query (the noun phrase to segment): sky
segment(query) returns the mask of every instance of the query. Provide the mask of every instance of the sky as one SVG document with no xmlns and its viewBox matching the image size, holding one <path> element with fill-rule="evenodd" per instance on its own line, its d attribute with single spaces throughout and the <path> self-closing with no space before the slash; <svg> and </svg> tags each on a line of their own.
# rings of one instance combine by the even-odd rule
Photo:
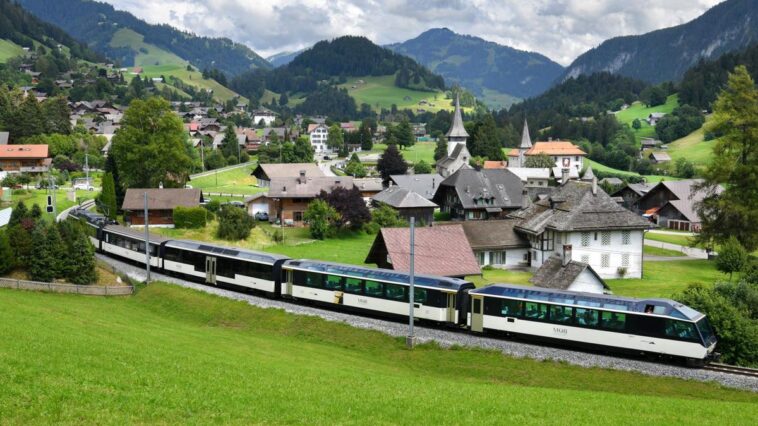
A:
<svg viewBox="0 0 758 426">
<path fill-rule="evenodd" d="M 541 53 L 563 65 L 567 65 L 584 52 L 615 36 L 639 34 L 684 23 L 696 18 L 721 0 L 407 0 L 160 0 L 102 0 L 151 23 L 165 23 L 203 36 L 226 37 L 245 44 L 264 57 L 281 52 L 294 51 L 311 46 L 318 41 L 346 35 L 364 35 L 379 45 L 400 42 L 413 38 L 428 29 L 446 27 L 458 33 L 472 35 L 519 49 Z"/>
</svg>

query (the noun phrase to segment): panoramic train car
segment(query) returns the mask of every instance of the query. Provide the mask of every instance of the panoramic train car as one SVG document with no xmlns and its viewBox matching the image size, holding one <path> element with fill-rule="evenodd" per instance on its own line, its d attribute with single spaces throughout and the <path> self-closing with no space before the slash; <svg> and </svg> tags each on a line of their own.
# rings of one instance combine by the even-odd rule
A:
<svg viewBox="0 0 758 426">
<path fill-rule="evenodd" d="M 105 226 L 107 222 L 107 219 L 104 215 L 92 212 L 82 209 L 77 209 L 72 211 L 69 215 L 70 216 L 77 219 L 81 222 L 87 225 L 85 228 L 91 243 L 99 250 L 101 249 L 100 241 L 101 235 L 101 228 Z"/>
<path fill-rule="evenodd" d="M 220 286 L 240 290 L 257 290 L 279 295 L 281 265 L 288 257 L 280 255 L 212 245 L 198 242 L 178 240 L 169 240 L 163 244 L 163 269 L 168 272 L 177 273 L 203 281 L 207 284 Z"/>
<path fill-rule="evenodd" d="M 302 300 L 309 300 L 327 304 L 394 316 L 409 317 L 409 274 L 390 270 L 384 270 L 308 260 L 287 260 L 282 266 L 282 296 Z M 465 325 L 465 309 L 468 305 L 467 291 L 474 288 L 473 284 L 462 279 L 425 275 L 416 275 L 414 282 L 414 314 L 416 318 L 442 323 Z"/>
<path fill-rule="evenodd" d="M 139 231 L 116 225 L 108 225 L 100 229 L 100 244 L 99 248 L 103 252 L 145 265 L 145 236 L 144 231 Z M 150 248 L 150 263 L 151 267 L 156 269 L 161 267 L 160 250 L 161 245 L 168 240 L 164 238 L 151 234 L 149 242 Z"/>
<path fill-rule="evenodd" d="M 717 340 L 707 318 L 701 313 L 674 301 L 665 299 L 635 299 L 604 295 L 591 294 L 504 284 L 497 284 L 470 291 L 471 309 L 468 325 L 473 332 L 496 331 L 585 346 L 611 349 L 637 353 L 649 353 L 686 358 L 689 363 L 701 363 L 711 356 Z"/>
</svg>

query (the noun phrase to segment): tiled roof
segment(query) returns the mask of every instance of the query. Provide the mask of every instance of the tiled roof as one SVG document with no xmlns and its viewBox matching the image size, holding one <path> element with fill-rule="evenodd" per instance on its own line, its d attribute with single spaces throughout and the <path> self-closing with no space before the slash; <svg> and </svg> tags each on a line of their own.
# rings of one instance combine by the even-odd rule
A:
<svg viewBox="0 0 758 426">
<path fill-rule="evenodd" d="M 353 188 L 353 177 L 329 177 L 325 176 L 315 177 L 297 177 L 277 177 L 271 179 L 269 194 L 268 198 L 314 198 L 318 196 L 322 190 L 329 192 L 335 187 L 343 187 L 349 189 Z"/>
<path fill-rule="evenodd" d="M 507 167 L 507 162 L 505 161 L 492 161 L 488 160 L 484 162 L 483 168 L 486 169 L 503 169 Z"/>
<path fill-rule="evenodd" d="M 392 186 L 379 193 L 372 197 L 373 200 L 379 202 L 387 204 L 397 209 L 404 208 L 435 208 L 439 206 L 420 195 L 408 189 L 396 186 Z"/>
<path fill-rule="evenodd" d="M 414 242 L 414 259 L 415 273 L 448 276 L 463 276 L 480 274 L 481 270 L 474 256 L 463 229 L 461 225 L 449 225 L 451 226 L 419 227 L 415 229 Z M 394 270 L 406 272 L 410 271 L 410 228 L 382 228 L 372 247 L 366 263 L 376 263 L 371 254 L 378 254 L 382 251 L 379 246 L 386 247 L 388 257 Z"/>
<path fill-rule="evenodd" d="M 383 180 L 380 178 L 357 178 L 353 180 L 353 182 L 356 188 L 363 192 L 372 191 L 379 192 L 384 189 L 383 184 Z"/>
<path fill-rule="evenodd" d="M 518 208 L 522 207 L 523 185 L 520 178 L 506 169 L 477 170 L 468 168 L 462 168 L 444 180 L 440 185 L 454 187 L 464 209 L 479 208 Z M 493 199 L 492 203 L 486 204 L 479 204 L 479 199 Z"/>
<path fill-rule="evenodd" d="M 123 210 L 142 210 L 144 207 L 144 194 L 147 193 L 148 203 L 148 210 L 171 210 L 178 206 L 187 207 L 198 207 L 202 197 L 201 189 L 164 188 L 162 189 L 150 188 L 146 189 L 134 188 L 129 188 L 126 192 L 122 207 Z"/>
<path fill-rule="evenodd" d="M 544 154 L 554 156 L 570 155 L 577 156 L 584 156 L 587 154 L 572 143 L 567 141 L 552 141 L 548 142 L 536 142 L 531 149 L 526 152 L 526 155 L 535 155 Z"/>
<path fill-rule="evenodd" d="M 529 241 L 521 235 L 515 232 L 514 228 L 518 221 L 511 219 L 501 220 L 465 221 L 461 223 L 470 245 L 474 249 L 494 249 L 512 247 L 530 247 Z"/>
<path fill-rule="evenodd" d="M 44 159 L 48 157 L 48 145 L 2 145 L 0 148 L 0 159 Z"/>
</svg>

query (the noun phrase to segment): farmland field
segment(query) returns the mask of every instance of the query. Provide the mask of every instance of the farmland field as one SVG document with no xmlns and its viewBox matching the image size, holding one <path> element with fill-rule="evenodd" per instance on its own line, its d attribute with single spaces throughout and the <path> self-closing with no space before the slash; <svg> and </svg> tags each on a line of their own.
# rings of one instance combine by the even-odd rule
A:
<svg viewBox="0 0 758 426">
<path fill-rule="evenodd" d="M 0 39 L 0 63 L 5 63 L 8 59 L 24 54 L 22 47 L 8 40 Z"/>
<path fill-rule="evenodd" d="M 347 82 L 338 87 L 348 89 L 349 94 L 354 98 L 358 106 L 363 103 L 369 104 L 373 109 L 378 111 L 383 108 L 390 109 L 394 103 L 398 109 L 411 109 L 415 111 L 419 108 L 434 112 L 444 109 L 454 110 L 454 101 L 445 98 L 445 94 L 440 91 L 420 91 L 401 88 L 394 85 L 394 75 L 374 77 L 349 77 Z M 424 99 L 436 106 L 427 105 L 421 106 L 417 103 Z M 364 83 L 358 83 L 360 79 Z"/>
<path fill-rule="evenodd" d="M 273 309 L 263 309 L 182 288 L 156 283 L 127 298 L 101 298 L 0 290 L 0 332 L 4 337 L 0 350 L 0 411 L 6 424 L 65 423 L 168 423 L 449 424 L 472 423 L 585 424 L 612 417 L 614 424 L 666 423 L 689 424 L 751 424 L 758 414 L 758 399 L 754 393 L 727 389 L 714 384 L 646 376 L 634 373 L 514 358 L 490 351 L 458 348 L 441 349 L 431 344 L 420 345 L 413 351 L 406 350 L 402 339 L 315 318 L 297 316 Z"/>
<path fill-rule="evenodd" d="M 616 113 L 616 117 L 619 122 L 628 124 L 630 128 L 634 119 L 639 119 L 642 127 L 639 129 L 633 129 L 638 143 L 641 138 L 647 137 L 656 138 L 655 128 L 651 126 L 645 121 L 652 112 L 671 113 L 678 105 L 678 94 L 673 94 L 668 97 L 665 104 L 652 107 L 648 107 L 638 101 L 633 103 L 630 107 L 625 110 L 620 111 Z"/>
<path fill-rule="evenodd" d="M 679 158 L 684 158 L 689 161 L 694 163 L 699 166 L 704 166 L 709 163 L 712 157 L 712 150 L 717 140 L 704 141 L 704 127 L 701 128 L 682 138 L 672 142 L 669 145 L 668 152 L 674 162 Z M 706 117 L 706 124 L 710 118 Z"/>
</svg>

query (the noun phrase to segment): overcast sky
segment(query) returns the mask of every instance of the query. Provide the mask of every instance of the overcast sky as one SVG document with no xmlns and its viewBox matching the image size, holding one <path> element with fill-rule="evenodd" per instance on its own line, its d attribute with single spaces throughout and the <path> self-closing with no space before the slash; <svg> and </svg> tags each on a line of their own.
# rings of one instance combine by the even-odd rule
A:
<svg viewBox="0 0 758 426">
<path fill-rule="evenodd" d="M 639 34 L 684 23 L 700 15 L 721 0 L 415 0 L 265 0 L 104 0 L 151 23 L 166 23 L 200 35 L 229 38 L 247 45 L 264 57 L 283 51 L 292 51 L 307 47 L 320 40 L 346 35 L 363 35 L 380 44 L 405 41 L 431 28 L 447 27 L 458 33 L 474 35 L 497 43 L 544 54 L 563 65 L 567 65 L 580 54 L 614 36 Z"/>
</svg>

